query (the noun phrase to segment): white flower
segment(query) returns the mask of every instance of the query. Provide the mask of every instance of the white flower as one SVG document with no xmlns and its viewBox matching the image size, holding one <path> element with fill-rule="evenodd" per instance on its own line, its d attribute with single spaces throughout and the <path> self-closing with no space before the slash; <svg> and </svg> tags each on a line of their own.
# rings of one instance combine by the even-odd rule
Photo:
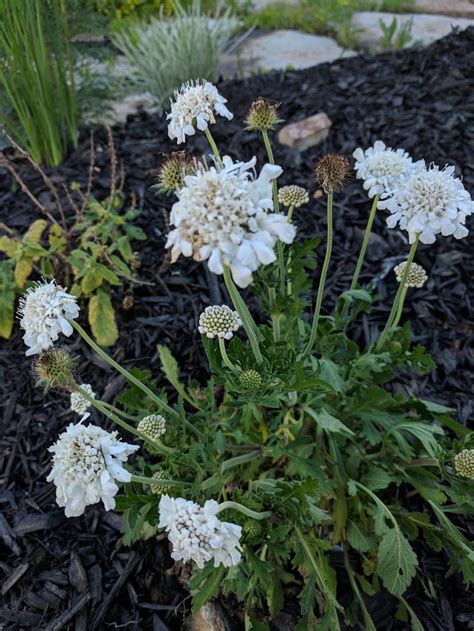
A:
<svg viewBox="0 0 474 631">
<path fill-rule="evenodd" d="M 413 288 L 420 288 L 424 285 L 428 278 L 428 276 L 424 268 L 420 265 L 416 263 L 412 262 L 410 266 L 406 280 L 406 287 Z M 398 282 L 401 282 L 406 268 L 407 260 L 394 267 L 394 271 Z"/>
<path fill-rule="evenodd" d="M 140 432 L 152 440 L 157 440 L 166 433 L 166 419 L 160 415 L 153 414 L 143 417 L 139 422 L 137 428 Z"/>
<path fill-rule="evenodd" d="M 228 340 L 232 338 L 235 331 L 237 331 L 242 324 L 237 312 L 232 310 L 226 305 L 207 306 L 204 312 L 200 314 L 198 331 L 211 339 L 218 337 Z"/>
<path fill-rule="evenodd" d="M 172 498 L 164 494 L 159 501 L 159 528 L 164 528 L 168 533 L 168 537 L 172 546 L 172 558 L 176 560 L 194 561 L 200 569 L 206 562 L 212 559 L 216 568 L 221 564 L 227 568 L 237 564 L 241 558 L 240 547 L 241 527 L 228 522 L 221 522 L 217 517 L 219 505 L 213 500 L 206 501 L 203 507 L 192 501 L 187 501 L 183 498 Z"/>
<path fill-rule="evenodd" d="M 60 333 L 70 336 L 74 330 L 68 320 L 75 319 L 79 316 L 79 309 L 75 297 L 69 294 L 52 280 L 37 283 L 27 291 L 20 301 L 18 313 L 21 317 L 20 326 L 26 331 L 22 339 L 29 348 L 26 352 L 27 356 L 39 353 L 51 347 L 58 338 Z"/>
<path fill-rule="evenodd" d="M 420 162 L 414 163 L 412 159 L 406 151 L 402 149 L 394 149 L 387 147 L 383 141 L 377 140 L 373 146 L 365 150 L 358 148 L 353 152 L 353 156 L 356 160 L 354 167 L 356 171 L 356 177 L 364 180 L 363 186 L 371 198 L 377 195 L 390 195 L 400 182 L 414 170 L 420 168 Z M 383 208 L 385 203 L 379 202 L 378 207 Z"/>
<path fill-rule="evenodd" d="M 53 468 L 47 479 L 56 485 L 56 502 L 61 507 L 65 507 L 65 516 L 70 517 L 80 516 L 84 511 L 86 506 L 102 501 L 106 510 L 115 508 L 115 496 L 119 489 L 114 480 L 129 482 L 132 476 L 122 465 L 138 447 L 120 441 L 117 437 L 117 432 L 109 433 L 99 427 L 91 425 L 85 426 L 79 423 L 75 425 L 71 424 L 54 445 L 48 449 L 53 455 Z"/>
<path fill-rule="evenodd" d="M 386 207 L 392 215 L 387 218 L 388 227 L 393 228 L 398 224 L 400 229 L 408 231 L 410 244 L 415 241 L 416 233 L 420 233 L 420 242 L 427 244 L 434 243 L 438 234 L 445 236 L 453 236 L 458 239 L 468 236 L 468 231 L 464 224 L 467 217 L 474 212 L 474 204 L 459 178 L 454 177 L 454 166 L 448 166 L 441 170 L 437 166 L 431 165 L 429 169 L 425 167 L 420 171 L 413 174 L 396 190 L 393 195 L 386 203 Z"/>
<path fill-rule="evenodd" d="M 272 263 L 276 258 L 274 247 L 278 239 L 290 244 L 295 236 L 295 228 L 284 215 L 273 213 L 272 181 L 282 173 L 281 167 L 265 163 L 257 179 L 253 170 L 256 163 L 256 157 L 247 163 L 239 162 L 234 163 L 230 157 L 224 156 L 222 166 L 200 167 L 196 173 L 185 177 L 185 186 L 177 192 L 178 201 L 171 207 L 170 222 L 176 227 L 169 233 L 166 247 L 172 247 L 171 255 L 172 263 L 182 254 L 200 261 L 208 260 L 209 269 L 216 274 L 222 274 L 225 266 L 229 266 L 236 284 L 243 288 L 248 286 L 253 280 L 252 274 L 261 265 Z"/>
<path fill-rule="evenodd" d="M 209 123 L 215 123 L 215 113 L 225 117 L 231 121 L 233 115 L 225 105 L 227 101 L 210 82 L 203 80 L 183 84 L 179 91 L 174 92 L 174 98 L 171 102 L 171 112 L 166 116 L 169 121 L 168 132 L 170 139 L 176 138 L 178 144 L 185 143 L 185 135 L 195 135 L 195 127 L 202 131 L 207 129 Z"/>
<path fill-rule="evenodd" d="M 75 412 L 81 416 L 81 421 L 86 419 L 91 415 L 88 411 L 91 405 L 91 404 L 80 392 L 76 391 L 71 393 L 70 404 L 70 409 Z M 91 384 L 80 384 L 80 388 L 88 393 L 91 397 L 95 399 L 96 395 L 93 390 Z"/>
</svg>

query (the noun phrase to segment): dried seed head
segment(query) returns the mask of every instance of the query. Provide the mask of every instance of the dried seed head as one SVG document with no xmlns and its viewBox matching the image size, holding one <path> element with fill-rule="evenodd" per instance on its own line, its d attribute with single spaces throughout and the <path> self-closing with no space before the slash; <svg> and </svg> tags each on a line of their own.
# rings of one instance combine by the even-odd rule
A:
<svg viewBox="0 0 474 631">
<path fill-rule="evenodd" d="M 474 449 L 464 449 L 456 455 L 454 459 L 454 466 L 457 474 L 462 477 L 469 479 L 474 479 Z"/>
<path fill-rule="evenodd" d="M 139 421 L 137 428 L 140 432 L 152 440 L 158 440 L 166 431 L 166 420 L 163 416 L 159 415 L 148 415 Z"/>
<path fill-rule="evenodd" d="M 241 372 L 239 378 L 240 384 L 244 390 L 256 390 L 261 385 L 262 381 L 261 375 L 255 369 L 249 369 Z"/>
<path fill-rule="evenodd" d="M 41 353 L 34 362 L 33 367 L 33 371 L 37 380 L 36 385 L 43 387 L 46 391 L 55 388 L 61 388 L 70 391 L 76 387 L 76 383 L 73 372 L 77 364 L 77 360 L 66 347 L 58 347 L 56 348 L 51 348 Z"/>
<path fill-rule="evenodd" d="M 184 180 L 185 176 L 194 173 L 195 167 L 193 160 L 187 156 L 184 151 L 179 152 L 174 152 L 164 160 L 159 169 L 157 179 L 157 183 L 154 188 L 160 193 L 171 194 L 175 192 L 184 186 Z"/>
<path fill-rule="evenodd" d="M 343 183 L 348 177 L 350 170 L 350 166 L 348 161 L 344 156 L 337 154 L 329 154 L 319 159 L 315 166 L 315 178 L 317 182 L 323 189 L 327 193 L 335 192 L 342 190 Z"/>
<path fill-rule="evenodd" d="M 290 207 L 297 208 L 304 204 L 308 203 L 309 199 L 308 192 L 304 188 L 294 185 L 289 185 L 281 188 L 278 193 L 278 199 L 281 204 L 286 207 Z"/>
<path fill-rule="evenodd" d="M 408 274 L 406 281 L 406 286 L 413 288 L 420 288 L 424 285 L 428 278 L 428 276 L 426 272 L 422 266 L 416 263 L 412 262 L 409 269 Z M 396 275 L 397 280 L 399 283 L 402 281 L 403 275 L 407 264 L 407 260 L 394 267 L 394 271 Z"/>
<path fill-rule="evenodd" d="M 167 492 L 170 489 L 166 485 L 154 484 L 150 485 L 150 489 L 153 494 L 160 495 Z M 167 473 L 163 469 L 159 469 L 155 471 L 151 477 L 159 481 L 160 480 L 169 479 Z"/>
<path fill-rule="evenodd" d="M 280 105 L 278 102 L 273 102 L 265 98 L 259 97 L 252 104 L 245 118 L 246 129 L 252 131 L 270 131 L 276 129 L 283 119 L 280 119 L 278 115 L 278 109 Z"/>
<path fill-rule="evenodd" d="M 234 332 L 238 330 L 241 325 L 241 321 L 237 312 L 232 310 L 226 305 L 208 306 L 200 316 L 198 329 L 200 333 L 211 339 L 216 337 L 226 339 L 231 339 Z"/>
</svg>

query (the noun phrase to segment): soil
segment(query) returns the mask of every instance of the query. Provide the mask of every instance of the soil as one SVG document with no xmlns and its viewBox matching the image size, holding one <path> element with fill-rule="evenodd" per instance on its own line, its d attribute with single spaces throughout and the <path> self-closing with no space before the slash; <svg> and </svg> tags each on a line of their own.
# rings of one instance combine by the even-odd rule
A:
<svg viewBox="0 0 474 631">
<path fill-rule="evenodd" d="M 1 629 L 66 629 L 87 630 L 117 628 L 158 631 L 183 628 L 191 600 L 173 570 L 166 540 L 150 540 L 126 548 L 120 539 L 120 516 L 91 506 L 82 518 L 67 520 L 55 504 L 53 486 L 45 481 L 51 464 L 47 448 L 73 418 L 66 395 L 37 390 L 17 325 L 11 339 L 0 343 L 0 401 L 2 408 L 0 443 L 0 533 Z M 235 116 L 232 122 L 220 120 L 212 129 L 219 146 L 239 160 L 256 155 L 260 165 L 266 159 L 259 137 L 242 130 L 244 116 L 252 100 L 260 95 L 280 101 L 282 115 L 289 123 L 324 110 L 334 123 L 327 141 L 299 155 L 275 144 L 275 160 L 286 169 L 280 181 L 315 189 L 311 172 L 315 159 L 331 151 L 350 156 L 357 146 L 367 147 L 380 138 L 393 147 L 403 146 L 415 159 L 453 164 L 468 190 L 474 192 L 474 32 L 473 28 L 450 36 L 426 48 L 374 56 L 364 55 L 296 72 L 278 72 L 218 84 Z M 156 343 L 168 345 L 179 359 L 184 374 L 205 378 L 206 364 L 196 331 L 198 316 L 204 306 L 228 300 L 220 280 L 206 271 L 206 266 L 181 259 L 170 267 L 164 249 L 171 198 L 157 196 L 151 188 L 163 155 L 177 148 L 167 138 L 165 117 L 141 113 L 113 132 L 128 201 L 134 198 L 141 213 L 137 223 L 147 231 L 148 241 L 136 244 L 141 261 L 140 278 L 152 284 L 128 286 L 115 292 L 120 338 L 112 354 L 127 365 L 150 368 L 160 385 L 166 386 L 159 370 Z M 467 239 L 442 238 L 433 246 L 421 246 L 416 260 L 428 270 L 429 280 L 423 289 L 413 290 L 404 315 L 413 321 L 413 339 L 430 350 L 439 368 L 422 377 L 401 376 L 395 387 L 456 408 L 456 418 L 465 425 L 473 415 L 474 266 L 472 233 Z M 405 597 L 429 631 L 465 629 L 474 618 L 474 605 L 459 576 L 444 577 L 448 557 L 417 546 L 426 591 L 414 584 Z M 352 179 L 335 200 L 335 242 L 325 309 L 330 309 L 336 295 L 349 286 L 370 204 L 359 181 Z M 369 317 L 361 318 L 352 335 L 361 342 L 372 340 L 385 319 L 396 288 L 392 267 L 405 258 L 408 250 L 404 234 L 386 228 L 383 212 L 378 213 L 362 280 L 375 282 L 382 298 Z M 14 189 L 8 172 L 0 169 L 0 220 L 22 233 L 38 214 L 25 194 Z M 112 400 L 124 384 L 76 338 L 67 343 L 81 356 L 80 374 L 105 400 Z M 78 147 L 59 168 L 47 171 L 57 186 L 77 181 L 86 187 L 90 157 L 89 132 L 83 134 Z M 379 630 L 409 628 L 395 619 L 396 601 L 384 592 L 369 599 L 368 606 Z M 95 196 L 107 196 L 110 179 L 106 131 L 94 130 L 96 150 Z M 296 218 L 302 236 L 325 235 L 324 206 L 317 191 L 313 200 Z M 21 160 L 10 154 L 27 185 L 55 213 L 54 200 L 40 177 Z M 298 605 L 290 594 L 285 611 L 272 623 L 272 629 L 294 629 Z M 221 603 L 228 629 L 242 629 L 235 603 Z M 205 137 L 197 136 L 186 143 L 186 151 L 207 152 Z M 341 568 L 341 603 L 349 601 Z M 428 585 L 437 598 L 429 599 Z"/>
</svg>

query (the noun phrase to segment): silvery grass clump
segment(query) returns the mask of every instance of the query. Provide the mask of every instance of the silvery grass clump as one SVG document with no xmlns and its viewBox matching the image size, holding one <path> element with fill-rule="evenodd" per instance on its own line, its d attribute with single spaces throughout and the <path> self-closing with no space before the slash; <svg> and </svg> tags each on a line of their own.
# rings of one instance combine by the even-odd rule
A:
<svg viewBox="0 0 474 631">
<path fill-rule="evenodd" d="M 196 609 L 221 590 L 244 604 L 241 618 L 245 629 L 262 628 L 285 604 L 298 591 L 302 617 L 297 629 L 339 629 L 342 621 L 375 630 L 366 602 L 368 596 L 385 589 L 399 600 L 399 615 L 421 629 L 406 590 L 419 579 L 417 549 L 424 544 L 445 555 L 448 572 L 460 571 L 466 584 L 474 581 L 474 553 L 463 531 L 457 527 L 457 516 L 473 513 L 474 436 L 450 416 L 452 409 L 411 395 L 394 394 L 388 385 L 400 371 L 420 374 L 435 367 L 422 347 L 410 344 L 409 323 L 400 326 L 405 300 L 415 300 L 429 273 L 413 261 L 420 243 L 431 245 L 438 238 L 463 238 L 474 204 L 451 168 L 428 166 L 378 140 L 372 148 L 355 150 L 356 172 L 373 201 L 352 282 L 329 314 L 322 311 L 327 276 L 332 270 L 333 213 L 338 212 L 337 197 L 352 169 L 348 160 L 339 154 L 324 155 L 315 165 L 315 181 L 327 198 L 327 232 L 315 300 L 309 300 L 321 239 L 298 240 L 298 216 L 310 206 L 309 192 L 296 185 L 277 187 L 282 168 L 274 164 L 269 133 L 279 123 L 276 104 L 257 99 L 245 121 L 261 132 L 269 162 L 257 166 L 255 157 L 243 163 L 220 153 L 209 129 L 217 115 L 232 116 L 217 89 L 204 83 L 183 85 L 168 116 L 170 134 L 181 142 L 194 133 L 205 132 L 213 154 L 194 161 L 176 153 L 163 163 L 158 176 L 159 189 L 177 197 L 171 211 L 167 246 L 176 265 L 181 256 L 194 258 L 223 278 L 232 305 L 208 305 L 195 325 L 208 358 L 211 375 L 207 384 L 181 381 L 179 367 L 168 348 L 158 346 L 162 369 L 176 394 L 169 398 L 155 387 L 151 373 L 131 373 L 104 352 L 77 322 L 81 316 L 73 296 L 50 280 L 28 291 L 20 307 L 28 354 L 35 355 L 34 371 L 41 385 L 70 392 L 73 411 L 86 415 L 66 429 L 51 448 L 53 464 L 49 478 L 57 486 L 57 502 L 73 517 L 97 502 L 124 512 L 124 541 L 128 543 L 164 530 L 168 539 L 172 558 L 195 568 L 190 583 Z M 348 326 L 377 299 L 371 286 L 362 287 L 359 280 L 375 214 L 388 208 L 387 225 L 405 230 L 410 244 L 407 259 L 393 269 L 399 284 L 385 327 L 363 348 L 347 334 Z M 114 405 L 102 401 L 92 382 L 81 387 L 75 358 L 56 342 L 77 332 L 100 357 L 125 377 L 129 385 Z M 93 424 L 88 410 L 93 409 L 122 428 L 123 438 Z M 352 604 L 343 610 L 337 580 L 352 588 Z M 239 288 L 251 287 L 259 304 L 251 311 Z M 134 453 L 139 445 L 147 457 L 137 459 Z"/>
<path fill-rule="evenodd" d="M 178 0 L 173 0 L 174 16 L 168 19 L 162 14 L 146 23 L 140 22 L 126 26 L 113 36 L 114 43 L 125 56 L 135 71 L 131 78 L 137 88 L 150 94 L 159 105 L 167 103 L 174 90 L 178 88 L 186 81 L 203 78 L 213 81 L 217 78 L 217 71 L 224 52 L 228 52 L 243 39 L 234 37 L 242 25 L 225 2 L 217 2 L 212 18 L 202 12 L 200 0 L 194 0 L 188 9 L 184 9 Z"/>
</svg>

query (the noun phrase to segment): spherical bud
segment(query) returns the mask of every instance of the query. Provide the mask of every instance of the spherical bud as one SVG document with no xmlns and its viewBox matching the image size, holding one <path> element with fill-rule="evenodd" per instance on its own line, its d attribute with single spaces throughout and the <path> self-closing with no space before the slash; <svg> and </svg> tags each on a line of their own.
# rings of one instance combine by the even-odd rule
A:
<svg viewBox="0 0 474 631">
<path fill-rule="evenodd" d="M 309 199 L 308 192 L 304 188 L 294 185 L 289 185 L 281 188 L 278 193 L 278 199 L 281 204 L 286 207 L 292 207 L 297 208 L 304 204 L 308 203 Z"/>
<path fill-rule="evenodd" d="M 406 281 L 406 287 L 415 288 L 420 288 L 424 285 L 428 278 L 427 274 L 423 267 L 416 263 L 412 262 L 409 269 Z M 401 283 L 407 263 L 407 261 L 405 261 L 396 266 L 394 270 L 398 282 Z"/>
<path fill-rule="evenodd" d="M 469 479 L 474 479 L 474 449 L 464 449 L 456 455 L 454 459 L 454 466 L 457 474 L 462 477 Z"/>
<path fill-rule="evenodd" d="M 276 129 L 283 119 L 279 118 L 278 113 L 279 103 L 270 101 L 267 99 L 260 97 L 252 103 L 252 104 L 245 118 L 246 125 L 246 129 L 252 131 L 268 131 Z"/>
<path fill-rule="evenodd" d="M 166 420 L 163 416 L 159 415 L 149 415 L 140 420 L 137 427 L 138 431 L 148 438 L 152 440 L 158 440 L 166 431 Z"/>
<path fill-rule="evenodd" d="M 263 531 L 263 527 L 260 521 L 252 519 L 247 519 L 243 525 L 243 535 L 247 543 L 257 543 L 261 537 Z"/>
<path fill-rule="evenodd" d="M 164 160 L 159 169 L 157 179 L 157 183 L 154 188 L 160 193 L 171 194 L 184 187 L 184 177 L 194 172 L 194 165 L 193 160 L 186 156 L 185 151 L 180 152 L 174 152 Z"/>
<path fill-rule="evenodd" d="M 96 395 L 93 390 L 91 384 L 80 384 L 79 389 L 71 393 L 70 409 L 75 412 L 82 417 L 80 421 L 84 420 L 90 416 L 88 410 L 91 406 L 90 401 L 83 395 L 82 391 L 88 394 L 91 398 L 95 399 Z"/>
<path fill-rule="evenodd" d="M 33 371 L 37 380 L 37 385 L 43 387 L 46 391 L 53 388 L 61 388 L 69 390 L 75 386 L 75 381 L 73 373 L 77 360 L 69 351 L 66 347 L 61 347 L 57 348 L 50 348 L 39 355 L 33 365 Z"/>
<path fill-rule="evenodd" d="M 315 178 L 317 182 L 323 189 L 327 193 L 335 192 L 342 190 L 343 183 L 348 177 L 350 170 L 350 166 L 348 161 L 344 156 L 337 154 L 329 154 L 319 159 L 315 166 Z"/>
<path fill-rule="evenodd" d="M 237 312 L 232 310 L 226 305 L 217 305 L 207 307 L 204 312 L 200 315 L 198 329 L 200 333 L 211 339 L 216 337 L 226 339 L 231 339 L 234 332 L 238 330 L 241 325 L 241 321 Z"/>
<path fill-rule="evenodd" d="M 150 489 L 153 494 L 160 495 L 167 492 L 170 488 L 165 485 L 160 485 L 159 483 L 157 484 L 150 485 Z M 169 479 L 167 473 L 162 469 L 158 469 L 160 470 L 155 471 L 151 477 L 159 481 L 160 480 Z"/>
<path fill-rule="evenodd" d="M 256 390 L 261 385 L 262 381 L 261 375 L 256 370 L 252 369 L 248 369 L 240 373 L 239 378 L 240 384 L 244 390 Z"/>
</svg>

